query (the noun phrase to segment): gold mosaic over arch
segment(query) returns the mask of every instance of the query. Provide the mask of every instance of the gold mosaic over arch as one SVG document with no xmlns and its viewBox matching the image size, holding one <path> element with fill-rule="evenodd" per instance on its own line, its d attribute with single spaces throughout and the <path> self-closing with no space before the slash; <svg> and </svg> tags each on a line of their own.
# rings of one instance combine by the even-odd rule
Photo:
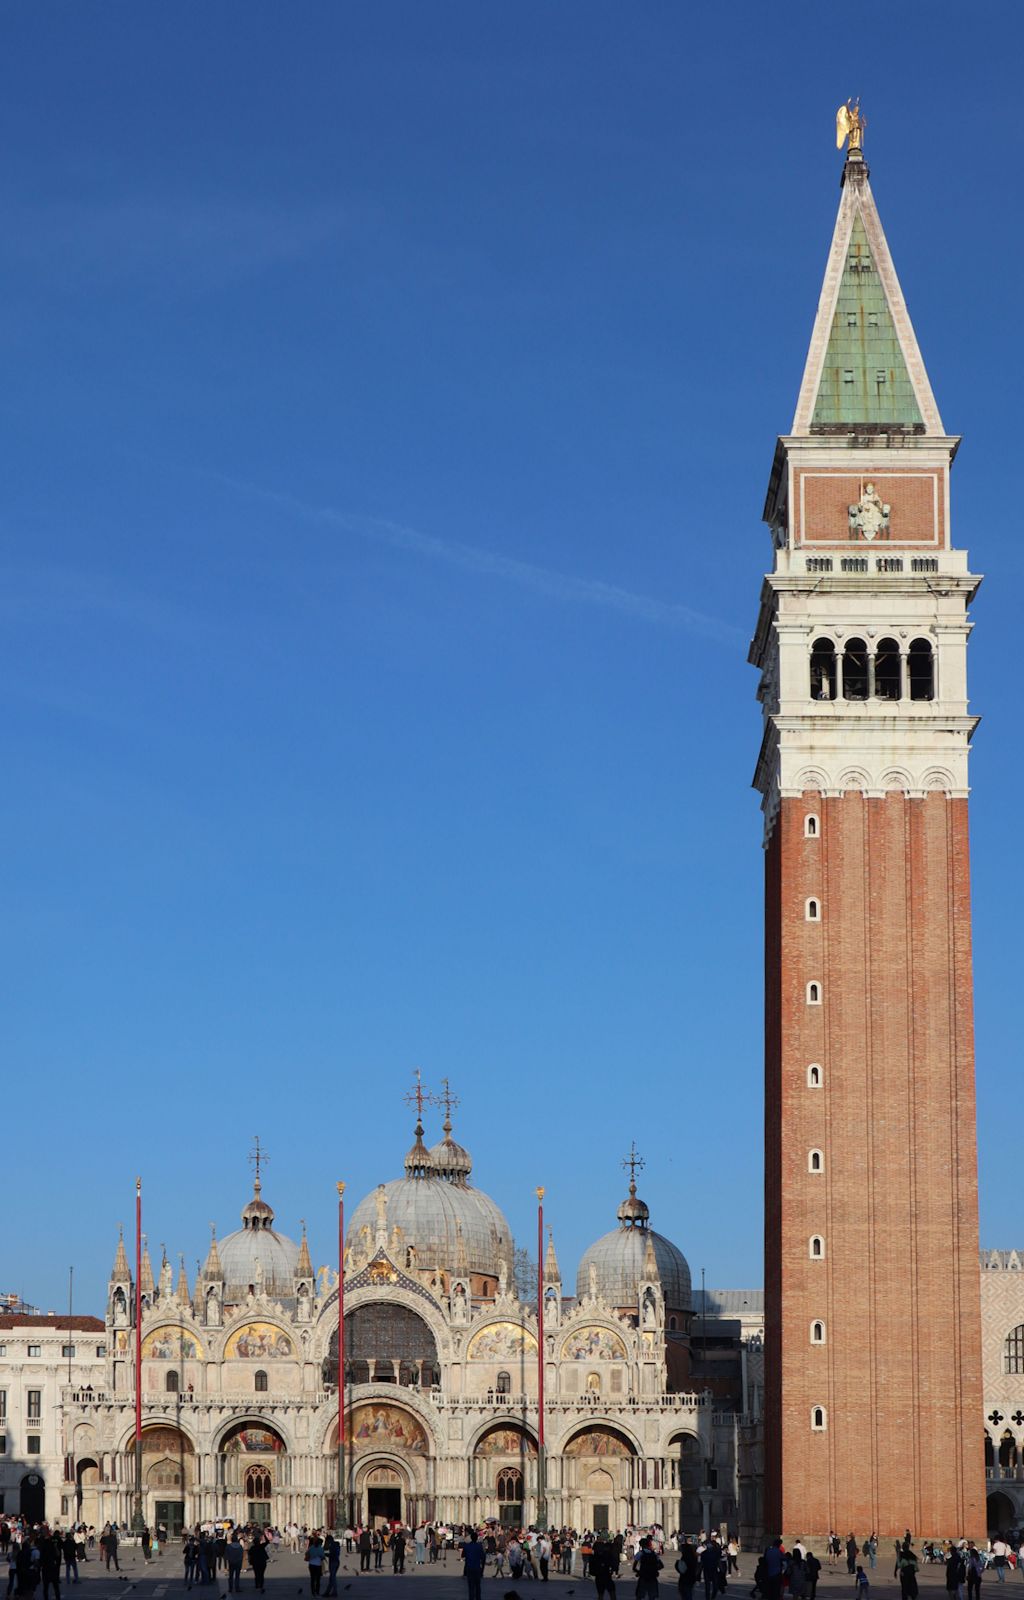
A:
<svg viewBox="0 0 1024 1600">
<path fill-rule="evenodd" d="M 467 1352 L 467 1360 L 513 1360 L 520 1356 L 537 1356 L 537 1341 L 535 1335 L 528 1329 L 519 1324 L 509 1321 L 501 1321 L 484 1326 L 472 1337 Z"/>
<path fill-rule="evenodd" d="M 265 1360 L 288 1359 L 294 1357 L 295 1352 L 293 1343 L 289 1335 L 276 1325 L 262 1322 L 251 1322 L 237 1329 L 229 1336 L 224 1353 L 226 1359 Z"/>
<path fill-rule="evenodd" d="M 616 1333 L 604 1327 L 586 1326 L 575 1330 L 568 1335 L 562 1345 L 561 1354 L 562 1360 L 585 1361 L 618 1361 L 627 1359 L 627 1352 L 624 1340 Z"/>
</svg>

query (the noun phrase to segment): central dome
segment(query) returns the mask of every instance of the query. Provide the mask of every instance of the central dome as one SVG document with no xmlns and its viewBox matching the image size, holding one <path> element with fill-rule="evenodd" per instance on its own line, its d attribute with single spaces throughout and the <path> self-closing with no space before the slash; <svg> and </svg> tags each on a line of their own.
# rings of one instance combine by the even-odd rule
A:
<svg viewBox="0 0 1024 1600">
<path fill-rule="evenodd" d="M 406 1176 L 383 1184 L 359 1203 L 349 1226 L 346 1243 L 349 1247 L 368 1241 L 371 1251 L 381 1225 L 385 1227 L 390 1245 L 394 1227 L 400 1229 L 401 1265 L 417 1271 L 443 1270 L 451 1274 L 466 1272 L 497 1279 L 503 1267 L 508 1282 L 512 1280 L 513 1240 L 507 1220 L 493 1200 L 468 1182 L 473 1165 L 469 1153 L 452 1139 L 450 1121 L 446 1118 L 443 1138 L 431 1151 L 424 1148 L 422 1124 L 417 1123 L 414 1143 L 405 1161 Z"/>
</svg>

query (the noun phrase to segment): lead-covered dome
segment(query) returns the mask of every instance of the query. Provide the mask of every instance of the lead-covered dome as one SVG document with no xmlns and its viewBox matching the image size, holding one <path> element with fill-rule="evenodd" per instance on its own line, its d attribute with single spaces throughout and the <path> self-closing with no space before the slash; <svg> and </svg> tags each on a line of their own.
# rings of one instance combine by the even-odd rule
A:
<svg viewBox="0 0 1024 1600">
<path fill-rule="evenodd" d="M 590 1294 L 592 1281 L 597 1294 L 613 1307 L 623 1309 L 637 1306 L 639 1298 L 638 1284 L 648 1276 L 650 1267 L 647 1257 L 648 1247 L 652 1251 L 658 1279 L 667 1310 L 688 1312 L 691 1308 L 691 1275 L 687 1261 L 676 1245 L 650 1227 L 648 1206 L 637 1197 L 635 1181 L 631 1179 L 628 1196 L 618 1208 L 619 1227 L 600 1238 L 587 1249 L 579 1264 L 577 1275 L 577 1297 L 581 1299 Z"/>
<path fill-rule="evenodd" d="M 274 1211 L 262 1198 L 261 1183 L 256 1179 L 253 1197 L 242 1211 L 242 1228 L 231 1233 L 218 1242 L 218 1253 L 224 1284 L 224 1299 L 229 1304 L 241 1302 L 251 1289 L 261 1288 L 269 1298 L 285 1300 L 295 1295 L 295 1274 L 301 1245 L 273 1229 Z"/>
<path fill-rule="evenodd" d="M 450 1274 L 470 1273 L 497 1279 L 503 1269 L 508 1282 L 512 1280 L 513 1246 L 511 1231 L 502 1211 L 489 1196 L 469 1184 L 472 1162 L 469 1153 L 451 1138 L 451 1121 L 446 1117 L 443 1139 L 429 1152 L 422 1143 L 423 1126 L 417 1122 L 414 1143 L 405 1161 L 405 1177 L 382 1184 L 358 1204 L 349 1225 L 346 1242 L 349 1247 L 368 1241 L 371 1246 L 383 1226 L 390 1245 L 395 1227 L 399 1228 L 403 1264 L 420 1271 L 444 1270 Z"/>
</svg>

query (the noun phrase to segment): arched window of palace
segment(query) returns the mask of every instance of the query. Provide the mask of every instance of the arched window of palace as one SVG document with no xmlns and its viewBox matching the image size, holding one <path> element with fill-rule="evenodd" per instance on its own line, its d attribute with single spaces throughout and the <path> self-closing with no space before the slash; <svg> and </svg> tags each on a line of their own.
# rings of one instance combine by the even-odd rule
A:
<svg viewBox="0 0 1024 1600">
<path fill-rule="evenodd" d="M 1004 1345 L 1004 1373 L 1009 1374 L 1019 1374 L 1024 1373 L 1024 1323 L 1012 1329 L 1006 1338 Z"/>
<path fill-rule="evenodd" d="M 912 701 L 931 701 L 934 697 L 934 671 L 932 646 L 928 640 L 919 638 L 912 641 L 909 648 L 908 657 L 909 696 Z"/>
<path fill-rule="evenodd" d="M 1016 1468 L 1018 1464 L 1018 1452 L 1015 1438 L 1011 1430 L 1005 1429 L 1000 1441 L 998 1454 L 999 1466 L 1005 1471 L 1010 1471 Z"/>
<path fill-rule="evenodd" d="M 269 1388 L 267 1371 L 259 1370 L 255 1373 L 254 1386 L 256 1392 L 267 1392 Z"/>
<path fill-rule="evenodd" d="M 834 700 L 836 696 L 836 652 L 834 642 L 827 638 L 818 638 L 813 642 L 810 660 L 810 690 L 811 698 L 817 700 Z"/>
<path fill-rule="evenodd" d="M 246 1499 L 251 1502 L 268 1502 L 271 1498 L 272 1482 L 269 1470 L 261 1466 L 251 1466 L 246 1469 L 245 1476 L 245 1491 Z"/>
<path fill-rule="evenodd" d="M 506 1371 L 502 1371 L 498 1373 L 496 1381 L 496 1393 L 503 1395 L 507 1395 L 511 1393 L 512 1387 L 510 1374 Z"/>
<path fill-rule="evenodd" d="M 853 637 L 846 641 L 843 656 L 843 696 L 847 701 L 864 700 L 868 698 L 869 688 L 868 650 L 864 639 Z"/>
<path fill-rule="evenodd" d="M 875 655 L 875 694 L 877 698 L 897 702 L 901 697 L 901 668 L 899 647 L 897 641 L 891 638 L 883 638 L 877 645 Z"/>
<path fill-rule="evenodd" d="M 179 1393 L 179 1376 L 177 1371 L 171 1370 L 165 1374 L 165 1390 L 169 1393 Z"/>
</svg>

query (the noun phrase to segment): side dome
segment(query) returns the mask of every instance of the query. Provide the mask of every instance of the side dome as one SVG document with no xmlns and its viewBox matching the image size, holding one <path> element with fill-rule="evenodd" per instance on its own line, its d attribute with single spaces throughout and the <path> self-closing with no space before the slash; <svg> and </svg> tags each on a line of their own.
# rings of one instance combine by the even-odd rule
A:
<svg viewBox="0 0 1024 1600">
<path fill-rule="evenodd" d="M 648 1246 L 653 1253 L 658 1279 L 667 1310 L 689 1312 L 692 1306 L 691 1272 L 687 1261 L 676 1245 L 650 1227 L 648 1206 L 637 1196 L 635 1178 L 631 1177 L 628 1196 L 618 1208 L 619 1226 L 601 1237 L 586 1250 L 578 1266 L 576 1292 L 581 1300 L 593 1291 L 617 1310 L 638 1306 L 638 1283 L 645 1278 Z"/>
<path fill-rule="evenodd" d="M 254 1183 L 254 1196 L 242 1210 L 242 1228 L 231 1233 L 218 1242 L 218 1253 L 224 1285 L 224 1300 L 231 1305 L 245 1300 L 251 1286 L 256 1290 L 259 1286 L 269 1298 L 287 1300 L 295 1295 L 295 1275 L 300 1253 L 300 1244 L 273 1229 L 274 1211 L 262 1197 L 260 1180 Z"/>
</svg>

